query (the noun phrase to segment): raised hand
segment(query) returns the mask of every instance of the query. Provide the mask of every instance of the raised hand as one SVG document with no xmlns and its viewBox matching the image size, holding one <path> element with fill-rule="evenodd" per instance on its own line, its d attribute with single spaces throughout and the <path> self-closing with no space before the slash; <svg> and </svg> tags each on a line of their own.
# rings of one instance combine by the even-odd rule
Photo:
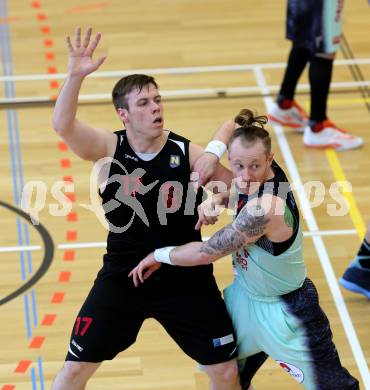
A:
<svg viewBox="0 0 370 390">
<path fill-rule="evenodd" d="M 94 62 L 92 58 L 95 50 L 101 38 L 101 34 L 99 33 L 96 34 L 94 39 L 90 42 L 92 31 L 92 27 L 88 28 L 86 32 L 82 42 L 81 41 L 81 28 L 77 27 L 75 34 L 75 41 L 73 47 L 70 36 L 67 36 L 66 41 L 69 55 L 68 60 L 68 70 L 70 75 L 75 76 L 85 77 L 99 68 L 104 61 L 107 56 L 101 56 Z"/>
</svg>

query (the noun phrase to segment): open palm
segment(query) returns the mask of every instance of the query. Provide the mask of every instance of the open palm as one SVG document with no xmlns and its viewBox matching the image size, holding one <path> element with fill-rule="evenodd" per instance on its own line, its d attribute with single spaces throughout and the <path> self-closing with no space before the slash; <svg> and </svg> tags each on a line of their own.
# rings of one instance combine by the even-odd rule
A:
<svg viewBox="0 0 370 390">
<path fill-rule="evenodd" d="M 77 76 L 84 77 L 98 69 L 105 60 L 106 56 L 101 56 L 95 61 L 93 61 L 92 57 L 95 50 L 101 38 L 101 34 L 97 33 L 94 39 L 90 43 L 92 28 L 88 28 L 86 32 L 82 42 L 81 41 L 81 28 L 77 27 L 75 34 L 75 41 L 73 46 L 69 35 L 66 39 L 68 51 L 69 56 L 68 60 L 68 64 L 69 74 Z"/>
</svg>

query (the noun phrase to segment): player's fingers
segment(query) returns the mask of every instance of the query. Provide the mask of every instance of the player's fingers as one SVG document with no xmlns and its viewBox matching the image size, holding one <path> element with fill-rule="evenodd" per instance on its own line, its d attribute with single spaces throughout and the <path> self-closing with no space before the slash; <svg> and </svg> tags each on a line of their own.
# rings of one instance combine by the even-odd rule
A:
<svg viewBox="0 0 370 390">
<path fill-rule="evenodd" d="M 144 272 L 145 267 L 141 265 L 139 265 L 138 270 L 138 276 L 141 283 L 145 282 L 144 281 L 143 274 L 143 270 Z"/>
<path fill-rule="evenodd" d="M 149 269 L 144 273 L 143 278 L 145 280 L 146 280 L 152 275 L 155 270 L 153 269 Z"/>
<path fill-rule="evenodd" d="M 83 47 L 87 48 L 89 44 L 91 36 L 92 30 L 92 29 L 93 28 L 89 27 L 86 32 L 85 35 L 82 45 L 83 45 Z"/>
<path fill-rule="evenodd" d="M 70 36 L 67 36 L 66 39 L 67 48 L 69 52 L 70 53 L 74 51 L 74 49 L 72 45 Z"/>
<path fill-rule="evenodd" d="M 79 27 L 77 27 L 75 33 L 75 46 L 76 48 L 80 48 L 81 46 L 81 28 Z"/>
<path fill-rule="evenodd" d="M 136 270 L 134 270 L 133 275 L 133 282 L 136 288 L 138 285 Z"/>
<path fill-rule="evenodd" d="M 199 218 L 195 226 L 195 230 L 200 230 L 203 224 L 203 221 Z"/>
<path fill-rule="evenodd" d="M 98 45 L 101 38 L 101 34 L 99 33 L 98 32 L 95 36 L 95 37 L 91 43 L 89 47 L 89 53 L 92 54 Z"/>
</svg>

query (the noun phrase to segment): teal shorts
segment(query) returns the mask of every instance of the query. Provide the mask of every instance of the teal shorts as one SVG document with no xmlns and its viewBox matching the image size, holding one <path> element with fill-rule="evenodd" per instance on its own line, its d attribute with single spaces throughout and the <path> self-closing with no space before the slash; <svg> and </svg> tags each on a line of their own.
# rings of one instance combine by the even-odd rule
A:
<svg viewBox="0 0 370 390">
<path fill-rule="evenodd" d="M 335 346 L 333 342 L 329 321 L 319 305 L 318 296 L 315 285 L 307 278 L 302 287 L 290 293 L 277 297 L 252 297 L 236 281 L 224 290 L 224 298 L 233 324 L 237 339 L 238 360 L 240 369 L 254 373 L 257 367 L 248 367 L 248 361 L 253 361 L 253 357 L 259 356 L 263 353 L 269 356 L 279 364 L 286 372 L 307 389 L 359 389 L 358 381 L 342 366 Z M 261 359 L 255 359 L 260 366 L 262 364 Z"/>
</svg>

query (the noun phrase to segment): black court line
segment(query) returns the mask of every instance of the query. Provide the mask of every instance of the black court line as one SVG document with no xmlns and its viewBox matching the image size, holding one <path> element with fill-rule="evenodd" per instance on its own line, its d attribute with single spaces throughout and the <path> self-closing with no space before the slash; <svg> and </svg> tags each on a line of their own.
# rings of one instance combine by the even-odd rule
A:
<svg viewBox="0 0 370 390">
<path fill-rule="evenodd" d="M 344 34 L 342 36 L 340 48 L 343 55 L 345 59 L 350 59 L 355 60 L 355 57 L 349 43 Z M 358 64 L 347 64 L 354 80 L 357 81 L 365 81 L 362 71 Z M 363 97 L 365 105 L 370 115 L 370 104 L 367 100 L 370 96 L 370 92 L 369 88 L 365 85 L 359 86 L 357 90 L 360 91 L 362 97 Z"/>
<path fill-rule="evenodd" d="M 28 281 L 12 292 L 3 298 L 0 299 L 0 306 L 14 299 L 29 289 L 38 282 L 41 278 L 47 271 L 52 263 L 54 252 L 55 247 L 52 239 L 46 228 L 41 224 L 35 225 L 32 223 L 31 218 L 28 214 L 21 210 L 13 206 L 2 201 L 0 201 L 0 206 L 1 206 L 20 216 L 24 219 L 36 229 L 40 235 L 43 241 L 44 245 L 44 256 L 41 265 Z"/>
</svg>

